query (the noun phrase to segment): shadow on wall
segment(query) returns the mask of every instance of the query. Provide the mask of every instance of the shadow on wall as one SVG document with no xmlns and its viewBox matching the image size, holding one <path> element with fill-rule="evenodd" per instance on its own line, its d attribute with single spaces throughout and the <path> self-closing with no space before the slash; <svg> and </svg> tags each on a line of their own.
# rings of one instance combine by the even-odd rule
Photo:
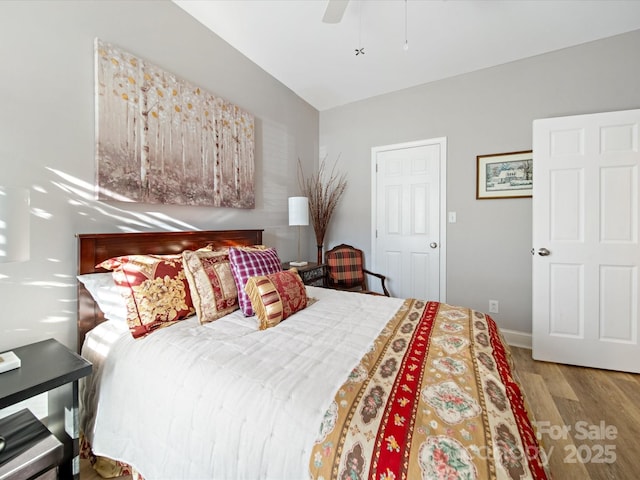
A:
<svg viewBox="0 0 640 480">
<path fill-rule="evenodd" d="M 0 330 L 0 351 L 51 337 L 71 346 L 75 345 L 77 306 L 77 282 L 75 276 L 75 257 L 70 254 L 74 240 L 69 231 L 74 225 L 81 224 L 86 228 L 96 224 L 96 230 L 107 225 L 110 232 L 117 231 L 125 232 L 195 230 L 200 228 L 161 212 L 138 212 L 132 209 L 149 206 L 140 204 L 127 204 L 131 210 L 125 210 L 116 203 L 109 204 L 95 200 L 95 185 L 53 168 L 45 167 L 48 179 L 40 184 L 31 184 L 30 191 L 31 204 L 27 216 L 30 220 L 31 253 L 29 261 L 0 263 L 0 292 L 6 315 Z M 80 222 L 68 221 L 76 215 L 84 218 Z M 0 218 L 0 224 L 6 222 L 6 218 Z M 234 214 L 226 211 L 225 217 Z"/>
<path fill-rule="evenodd" d="M 50 167 L 45 167 L 56 176 L 50 183 L 67 194 L 67 200 L 69 204 L 78 208 L 77 214 L 89 217 L 92 220 L 96 220 L 95 214 L 110 218 L 117 224 L 117 229 L 123 232 L 132 232 L 147 231 L 154 228 L 167 231 L 178 230 L 199 230 L 194 226 L 159 212 L 136 212 L 124 209 L 95 200 L 95 185 Z M 117 201 L 127 201 L 128 199 L 111 193 L 113 199 Z M 31 211 L 34 215 L 41 216 L 39 212 Z M 34 190 L 39 191 L 38 187 L 34 186 Z M 110 194 L 104 190 L 102 194 Z"/>
</svg>

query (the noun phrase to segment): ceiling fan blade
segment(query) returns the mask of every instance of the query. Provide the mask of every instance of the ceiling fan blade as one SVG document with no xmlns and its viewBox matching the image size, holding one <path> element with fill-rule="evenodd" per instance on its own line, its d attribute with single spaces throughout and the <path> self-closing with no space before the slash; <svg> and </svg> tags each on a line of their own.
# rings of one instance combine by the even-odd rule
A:
<svg viewBox="0 0 640 480">
<path fill-rule="evenodd" d="M 349 0 L 328 0 L 327 6 L 322 20 L 325 23 L 338 23 L 341 21 L 347 6 Z"/>
</svg>

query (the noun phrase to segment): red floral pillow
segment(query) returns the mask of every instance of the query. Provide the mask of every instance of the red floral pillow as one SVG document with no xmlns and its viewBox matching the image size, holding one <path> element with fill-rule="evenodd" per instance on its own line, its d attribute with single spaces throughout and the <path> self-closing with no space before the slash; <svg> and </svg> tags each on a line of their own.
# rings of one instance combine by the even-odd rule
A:
<svg viewBox="0 0 640 480">
<path fill-rule="evenodd" d="M 274 326 L 307 306 L 307 299 L 305 287 L 295 268 L 288 270 L 262 276 L 255 276 L 248 279 L 245 290 L 251 301 L 254 311 L 260 322 L 259 329 L 263 330 Z"/>
<path fill-rule="evenodd" d="M 97 266 L 107 269 L 112 269 L 115 282 L 119 286 L 127 304 L 127 322 L 131 333 L 134 338 L 142 337 L 159 328 L 169 326 L 191 315 L 195 312 L 184 270 L 181 253 L 174 255 L 128 255 L 107 260 Z"/>
</svg>

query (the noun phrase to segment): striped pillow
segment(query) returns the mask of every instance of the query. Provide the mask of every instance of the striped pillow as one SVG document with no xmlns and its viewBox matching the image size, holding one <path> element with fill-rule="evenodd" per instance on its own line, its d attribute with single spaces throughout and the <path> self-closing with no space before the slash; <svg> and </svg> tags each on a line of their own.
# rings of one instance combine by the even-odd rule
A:
<svg viewBox="0 0 640 480">
<path fill-rule="evenodd" d="M 229 257 L 231 269 L 238 292 L 238 300 L 241 311 L 247 316 L 252 316 L 254 313 L 250 299 L 245 291 L 245 285 L 250 277 L 265 275 L 282 271 L 281 262 L 274 248 L 269 248 L 262 250 L 255 250 L 244 248 L 229 247 Z"/>
<path fill-rule="evenodd" d="M 307 300 L 305 287 L 296 270 L 292 269 L 262 276 L 255 276 L 248 279 L 245 290 L 251 300 L 253 309 L 259 320 L 259 329 L 263 330 L 275 326 L 293 314 L 307 307 Z"/>
</svg>

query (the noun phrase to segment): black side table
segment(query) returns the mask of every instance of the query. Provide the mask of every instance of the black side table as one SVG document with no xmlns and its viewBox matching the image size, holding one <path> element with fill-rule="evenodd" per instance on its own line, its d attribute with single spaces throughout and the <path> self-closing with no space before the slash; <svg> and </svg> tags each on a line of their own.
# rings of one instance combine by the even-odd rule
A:
<svg viewBox="0 0 640 480">
<path fill-rule="evenodd" d="M 64 446 L 64 455 L 59 470 L 59 479 L 79 479 L 79 461 L 78 380 L 90 374 L 92 370 L 92 364 L 54 339 L 50 339 L 12 349 L 21 360 L 21 367 L 0 374 L 0 408 L 4 408 L 39 394 L 50 391 L 71 383 L 72 391 L 71 397 L 62 389 L 49 393 L 49 413 L 46 424 L 52 432 Z"/>
<path fill-rule="evenodd" d="M 313 262 L 308 262 L 308 264 L 303 266 L 295 266 L 290 264 L 290 261 L 282 264 L 283 271 L 292 268 L 296 268 L 304 284 L 312 286 L 323 287 L 326 285 L 326 265 Z"/>
</svg>

